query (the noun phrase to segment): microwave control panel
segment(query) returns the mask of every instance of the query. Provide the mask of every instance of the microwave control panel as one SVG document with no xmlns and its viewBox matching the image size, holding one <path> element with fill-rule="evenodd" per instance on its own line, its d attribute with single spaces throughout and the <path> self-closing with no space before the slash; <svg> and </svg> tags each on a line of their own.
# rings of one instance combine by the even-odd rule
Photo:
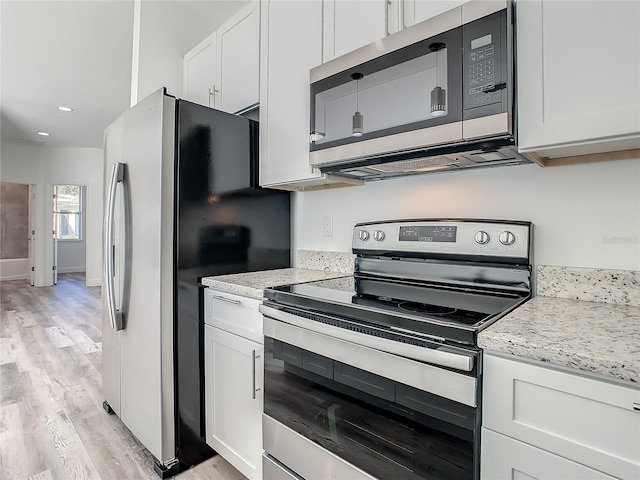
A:
<svg viewBox="0 0 640 480">
<path fill-rule="evenodd" d="M 507 10 L 503 10 L 474 21 L 463 26 L 463 86 L 464 90 L 463 101 L 465 119 L 501 113 L 507 111 L 507 69 L 508 65 L 507 48 Z"/>
</svg>

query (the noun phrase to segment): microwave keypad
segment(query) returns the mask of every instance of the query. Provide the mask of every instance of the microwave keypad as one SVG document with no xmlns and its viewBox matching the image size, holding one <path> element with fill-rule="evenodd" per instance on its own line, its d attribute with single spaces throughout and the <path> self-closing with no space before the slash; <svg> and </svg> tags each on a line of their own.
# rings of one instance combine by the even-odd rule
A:
<svg viewBox="0 0 640 480">
<path fill-rule="evenodd" d="M 469 76 L 470 80 L 469 87 L 479 86 L 484 86 L 486 82 L 492 82 L 494 79 L 494 60 L 490 59 L 482 62 L 477 62 L 469 66 Z M 479 89 L 470 89 L 474 91 Z M 470 94 L 476 93 L 470 91 Z"/>
</svg>

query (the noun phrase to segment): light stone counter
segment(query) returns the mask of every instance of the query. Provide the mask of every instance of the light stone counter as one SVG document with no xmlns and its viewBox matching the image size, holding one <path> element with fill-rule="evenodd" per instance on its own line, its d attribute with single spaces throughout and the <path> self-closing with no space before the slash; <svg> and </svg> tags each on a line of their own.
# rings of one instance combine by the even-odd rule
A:
<svg viewBox="0 0 640 480">
<path fill-rule="evenodd" d="M 237 294 L 259 299 L 263 298 L 263 290 L 268 287 L 329 279 L 344 276 L 348 274 L 341 272 L 333 272 L 321 270 L 316 270 L 300 268 L 288 268 L 282 269 L 207 277 L 202 278 L 202 284 L 225 292 Z"/>
<path fill-rule="evenodd" d="M 633 382 L 640 383 L 640 306 L 618 305 L 539 296 L 532 299 L 480 333 L 478 337 L 479 347 L 524 358 L 537 360 Z"/>
</svg>

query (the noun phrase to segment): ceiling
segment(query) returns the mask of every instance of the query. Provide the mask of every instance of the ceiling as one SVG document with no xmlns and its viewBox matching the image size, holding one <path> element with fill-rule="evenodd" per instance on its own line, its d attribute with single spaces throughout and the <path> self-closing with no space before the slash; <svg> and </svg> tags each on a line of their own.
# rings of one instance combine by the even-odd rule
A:
<svg viewBox="0 0 640 480">
<path fill-rule="evenodd" d="M 0 0 L 0 125 L 2 142 L 17 141 L 49 147 L 79 148 L 84 147 L 102 148 L 104 128 L 130 106 L 134 13 L 134 0 L 33 1 L 17 0 Z M 247 0 L 167 1 L 142 0 L 141 32 L 145 32 L 144 21 L 153 21 L 157 13 L 170 14 L 175 28 L 176 42 L 185 53 L 215 29 L 244 4 Z M 68 113 L 57 110 L 58 106 L 71 106 L 75 111 Z M 39 131 L 50 132 L 48 137 L 38 135 Z"/>
</svg>

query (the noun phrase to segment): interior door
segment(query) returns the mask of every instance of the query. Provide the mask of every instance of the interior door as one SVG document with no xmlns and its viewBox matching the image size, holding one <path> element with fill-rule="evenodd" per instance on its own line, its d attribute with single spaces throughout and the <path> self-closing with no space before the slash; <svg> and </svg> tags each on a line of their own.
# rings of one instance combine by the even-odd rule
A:
<svg viewBox="0 0 640 480">
<path fill-rule="evenodd" d="M 30 285 L 34 287 L 35 281 L 35 210 L 36 206 L 35 195 L 35 185 L 29 185 L 28 226 L 28 248 L 29 270 Z"/>
<path fill-rule="evenodd" d="M 52 202 L 53 207 L 52 222 L 52 281 L 53 285 L 57 285 L 57 276 L 58 254 L 58 234 L 59 228 L 58 203 L 56 191 L 56 186 L 53 187 Z"/>
</svg>

